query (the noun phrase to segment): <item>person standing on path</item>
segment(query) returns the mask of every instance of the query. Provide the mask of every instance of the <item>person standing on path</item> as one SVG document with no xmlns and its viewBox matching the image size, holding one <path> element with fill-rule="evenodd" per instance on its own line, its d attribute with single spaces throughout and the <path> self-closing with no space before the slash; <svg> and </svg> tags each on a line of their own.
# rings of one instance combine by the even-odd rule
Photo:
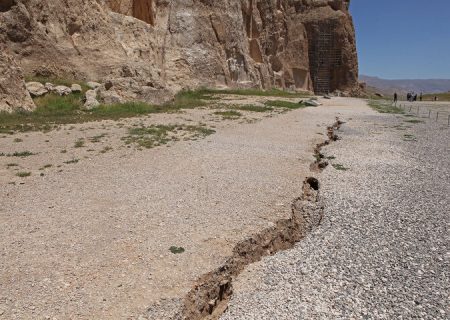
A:
<svg viewBox="0 0 450 320">
<path fill-rule="evenodd" d="M 398 99 L 398 95 L 396 91 L 394 94 L 394 103 L 396 106 Z"/>
</svg>

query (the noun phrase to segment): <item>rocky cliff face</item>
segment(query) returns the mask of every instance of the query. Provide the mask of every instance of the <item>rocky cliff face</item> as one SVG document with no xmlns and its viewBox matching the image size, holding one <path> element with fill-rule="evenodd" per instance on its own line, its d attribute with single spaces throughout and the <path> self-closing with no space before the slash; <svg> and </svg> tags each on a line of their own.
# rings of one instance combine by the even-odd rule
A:
<svg viewBox="0 0 450 320">
<path fill-rule="evenodd" d="M 348 11 L 349 0 L 105 0 L 0 0 L 0 42 L 10 50 L 26 75 L 55 76 L 104 81 L 112 80 L 126 100 L 138 99 L 155 102 L 162 98 L 161 90 L 174 92 L 183 88 L 193 88 L 201 86 L 259 87 L 264 88 L 278 87 L 325 92 L 337 90 L 350 91 L 357 86 L 357 59 L 353 23 Z"/>
</svg>

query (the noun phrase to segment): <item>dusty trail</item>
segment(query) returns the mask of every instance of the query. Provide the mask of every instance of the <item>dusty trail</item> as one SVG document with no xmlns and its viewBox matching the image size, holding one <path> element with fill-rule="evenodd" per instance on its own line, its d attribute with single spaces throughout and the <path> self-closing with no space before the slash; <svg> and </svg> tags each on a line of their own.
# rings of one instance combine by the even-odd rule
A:
<svg viewBox="0 0 450 320">
<path fill-rule="evenodd" d="M 48 175 L 44 178 L 33 176 L 27 179 L 25 184 L 5 184 L 0 192 L 2 203 L 0 211 L 1 243 L 0 308 L 6 319 L 31 319 L 47 317 L 59 319 L 72 318 L 80 319 L 103 318 L 113 319 L 134 318 L 150 309 L 148 318 L 168 317 L 182 305 L 182 300 L 198 278 L 221 265 L 228 258 L 237 242 L 260 230 L 273 226 L 274 222 L 290 216 L 292 200 L 300 196 L 304 179 L 309 173 L 309 166 L 313 159 L 313 147 L 325 138 L 326 128 L 341 112 L 353 112 L 353 106 L 341 105 L 334 106 L 298 110 L 270 117 L 255 123 L 218 126 L 217 133 L 203 140 L 177 142 L 169 148 L 162 147 L 138 152 L 115 151 L 65 167 L 63 172 Z M 181 254 L 173 254 L 168 250 L 172 246 L 180 246 L 187 250 Z M 42 148 L 41 154 L 56 152 Z"/>
</svg>

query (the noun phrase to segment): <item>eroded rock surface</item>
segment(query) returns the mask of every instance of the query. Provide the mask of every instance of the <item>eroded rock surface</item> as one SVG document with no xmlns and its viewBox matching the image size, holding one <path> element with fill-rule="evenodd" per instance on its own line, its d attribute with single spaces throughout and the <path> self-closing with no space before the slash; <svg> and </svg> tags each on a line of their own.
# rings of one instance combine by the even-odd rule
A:
<svg viewBox="0 0 450 320">
<path fill-rule="evenodd" d="M 3 51 L 0 45 L 0 112 L 9 112 L 15 110 L 33 110 L 35 106 L 26 88 L 21 69 L 17 65 L 15 60 Z M 0 5 L 0 9 L 4 8 Z"/>
<path fill-rule="evenodd" d="M 184 88 L 230 86 L 228 87 L 289 88 L 325 92 L 337 90 L 349 92 L 357 88 L 357 59 L 353 23 L 348 10 L 349 0 L 318 1 L 306 0 L 226 0 L 220 1 L 198 0 L 68 0 L 63 2 L 52 0 L 16 0 L 9 5 L 2 6 L 0 13 L 1 42 L 5 43 L 15 54 L 25 73 L 46 76 L 67 77 L 104 82 L 117 79 L 122 83 L 129 79 L 132 86 L 141 86 L 143 90 L 130 89 L 121 97 L 127 100 L 142 100 L 154 102 L 167 97 L 166 89 L 173 93 Z"/>
</svg>

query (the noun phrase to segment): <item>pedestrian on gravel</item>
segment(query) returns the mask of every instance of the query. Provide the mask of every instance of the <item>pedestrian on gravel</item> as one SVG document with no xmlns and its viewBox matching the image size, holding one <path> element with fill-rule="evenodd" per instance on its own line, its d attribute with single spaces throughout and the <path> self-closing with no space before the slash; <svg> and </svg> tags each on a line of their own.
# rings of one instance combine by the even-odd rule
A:
<svg viewBox="0 0 450 320">
<path fill-rule="evenodd" d="M 396 91 L 394 94 L 394 102 L 396 106 L 398 99 L 398 95 Z"/>
</svg>

